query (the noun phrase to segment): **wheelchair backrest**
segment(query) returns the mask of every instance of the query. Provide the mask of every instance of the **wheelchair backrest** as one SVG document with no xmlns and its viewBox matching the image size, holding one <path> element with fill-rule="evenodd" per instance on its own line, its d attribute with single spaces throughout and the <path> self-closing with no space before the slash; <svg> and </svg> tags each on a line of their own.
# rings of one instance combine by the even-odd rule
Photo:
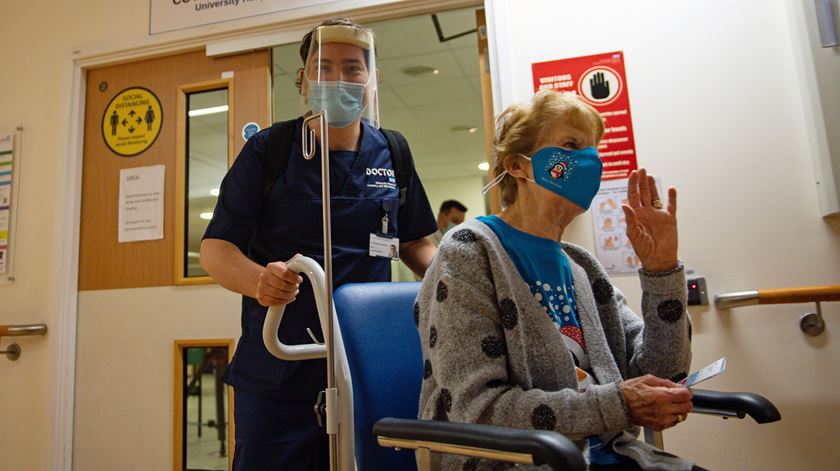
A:
<svg viewBox="0 0 840 471">
<path fill-rule="evenodd" d="M 422 353 L 414 315 L 414 304 L 420 285 L 420 282 L 368 283 L 345 284 L 334 292 L 335 307 L 344 342 L 353 384 L 356 462 L 359 470 L 406 470 L 417 469 L 413 451 L 400 451 L 379 447 L 372 432 L 373 424 L 382 417 L 417 418 L 418 404 L 423 371 Z"/>
</svg>

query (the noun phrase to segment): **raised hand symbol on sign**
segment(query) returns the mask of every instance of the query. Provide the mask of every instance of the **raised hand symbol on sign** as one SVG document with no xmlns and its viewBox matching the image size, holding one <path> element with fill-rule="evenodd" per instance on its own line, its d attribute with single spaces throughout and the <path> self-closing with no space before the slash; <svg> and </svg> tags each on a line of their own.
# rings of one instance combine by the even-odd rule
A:
<svg viewBox="0 0 840 471">
<path fill-rule="evenodd" d="M 610 96 L 610 85 L 609 81 L 604 79 L 604 74 L 601 72 L 596 72 L 590 80 L 591 94 L 594 99 L 604 99 Z"/>
</svg>

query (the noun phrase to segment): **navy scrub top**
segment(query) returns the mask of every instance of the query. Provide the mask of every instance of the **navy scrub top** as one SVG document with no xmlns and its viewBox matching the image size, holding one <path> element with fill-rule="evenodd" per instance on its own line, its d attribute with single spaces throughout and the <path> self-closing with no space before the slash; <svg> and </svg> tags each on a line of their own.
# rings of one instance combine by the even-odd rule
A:
<svg viewBox="0 0 840 471">
<path fill-rule="evenodd" d="M 304 160 L 301 151 L 301 117 L 297 122 L 287 170 L 277 180 L 269 196 L 264 199 L 264 168 L 260 156 L 264 153 L 269 129 L 262 130 L 248 140 L 222 182 L 216 208 L 203 238 L 223 239 L 234 244 L 251 259 L 262 266 L 275 261 L 286 261 L 297 253 L 313 258 L 323 266 L 323 249 L 320 147 L 312 160 Z M 387 143 L 383 134 L 362 120 L 360 151 L 330 151 L 330 177 L 334 287 L 350 282 L 391 281 L 391 259 L 369 256 L 370 233 L 381 233 L 383 215 L 388 214 L 388 235 L 398 235 L 401 242 L 416 240 L 437 231 L 436 222 L 423 187 L 414 169 L 403 206 L 399 206 L 399 194 Z M 272 398 L 293 400 L 314 399 L 326 382 L 326 363 L 324 359 L 289 362 L 272 357 L 262 342 L 262 327 L 267 309 L 251 297 L 242 296 L 242 334 L 233 359 L 224 376 L 225 382 L 235 387 Z M 312 290 L 308 279 L 304 275 L 297 300 L 287 306 L 278 336 L 286 344 L 312 343 L 307 327 L 323 340 Z"/>
</svg>

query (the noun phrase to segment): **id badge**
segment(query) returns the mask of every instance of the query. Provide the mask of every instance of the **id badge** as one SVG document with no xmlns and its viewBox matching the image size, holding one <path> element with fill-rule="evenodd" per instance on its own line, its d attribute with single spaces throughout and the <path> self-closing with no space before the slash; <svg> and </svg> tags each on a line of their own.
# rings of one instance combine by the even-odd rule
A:
<svg viewBox="0 0 840 471">
<path fill-rule="evenodd" d="M 371 233 L 370 236 L 370 240 L 369 255 L 375 257 L 383 257 L 395 260 L 399 260 L 399 238 L 386 235 Z"/>
</svg>

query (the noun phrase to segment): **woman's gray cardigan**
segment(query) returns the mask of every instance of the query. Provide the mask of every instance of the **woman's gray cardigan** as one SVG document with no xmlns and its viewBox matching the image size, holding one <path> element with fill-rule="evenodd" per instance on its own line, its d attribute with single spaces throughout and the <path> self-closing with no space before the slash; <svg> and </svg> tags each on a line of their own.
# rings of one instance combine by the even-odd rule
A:
<svg viewBox="0 0 840 471">
<path fill-rule="evenodd" d="M 417 300 L 419 308 L 418 323 L 425 365 L 419 408 L 419 418 L 557 431 L 574 440 L 582 450 L 587 436 L 598 435 L 606 442 L 612 440 L 614 450 L 637 461 L 645 469 L 691 469 L 691 463 L 653 448 L 636 439 L 640 429 L 632 424 L 618 383 L 625 379 L 649 374 L 674 380 L 685 376 L 690 366 L 690 322 L 685 311 L 686 289 L 683 265 L 667 273 L 641 273 L 643 321 L 627 307 L 625 297 L 614 289 L 600 263 L 584 249 L 568 243 L 562 244 L 571 264 L 579 318 L 593 374 L 599 383 L 579 393 L 573 359 L 555 325 L 537 301 L 493 231 L 480 221 L 469 221 L 447 232 L 423 281 Z M 443 470 L 480 469 L 504 469 L 505 465 L 444 455 L 440 462 Z"/>
</svg>

